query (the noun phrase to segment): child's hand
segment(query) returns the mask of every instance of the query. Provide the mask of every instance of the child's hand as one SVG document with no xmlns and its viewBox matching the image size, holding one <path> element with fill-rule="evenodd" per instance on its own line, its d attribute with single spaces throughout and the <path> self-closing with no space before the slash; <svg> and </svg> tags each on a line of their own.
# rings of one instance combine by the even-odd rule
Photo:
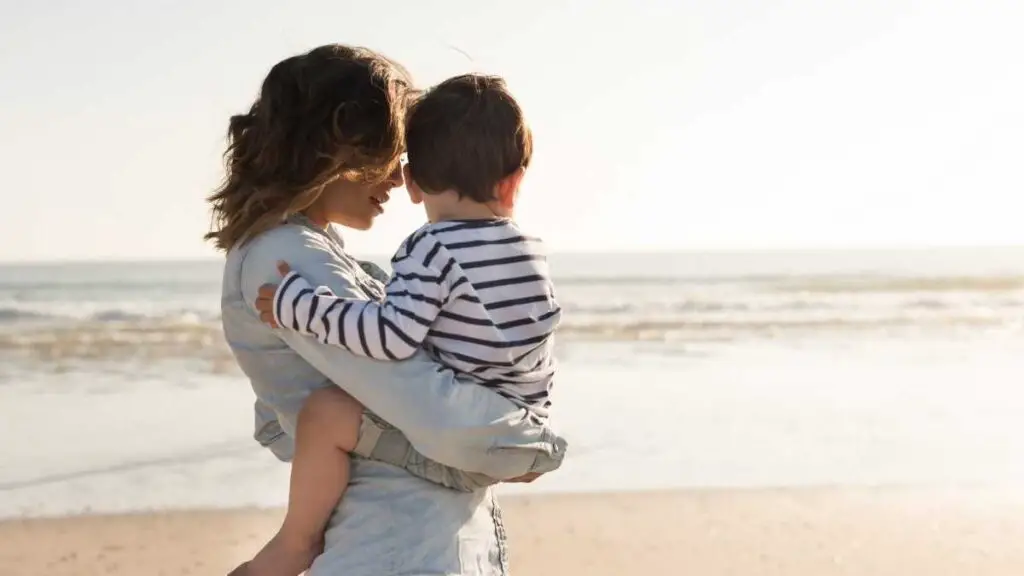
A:
<svg viewBox="0 0 1024 576">
<path fill-rule="evenodd" d="M 259 314 L 260 320 L 271 327 L 277 328 L 279 327 L 275 319 L 273 309 L 274 297 L 278 287 L 278 283 L 268 283 L 261 286 L 258 290 L 255 306 Z M 290 266 L 285 261 L 278 261 L 277 266 L 278 270 L 282 278 L 291 272 Z"/>
</svg>

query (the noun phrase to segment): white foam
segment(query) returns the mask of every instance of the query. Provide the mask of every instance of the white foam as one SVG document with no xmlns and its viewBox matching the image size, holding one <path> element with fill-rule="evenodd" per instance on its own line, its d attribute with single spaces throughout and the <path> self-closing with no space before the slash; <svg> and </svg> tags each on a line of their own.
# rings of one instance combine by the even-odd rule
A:
<svg viewBox="0 0 1024 576">
<path fill-rule="evenodd" d="M 1005 338 L 996 340 L 888 342 L 856 341 L 736 349 L 702 356 L 699 349 L 683 358 L 644 353 L 644 347 L 575 344 L 569 348 L 555 389 L 559 422 L 573 444 L 565 468 L 529 486 L 502 487 L 503 491 L 623 490 L 680 487 L 766 487 L 773 486 L 1004 483 L 1024 480 L 1024 428 L 1017 423 L 1024 406 L 1020 377 L 1024 372 L 1024 339 Z M 0 516 L 175 508 L 274 506 L 285 502 L 288 470 L 250 440 L 252 392 L 241 378 L 183 375 L 181 380 L 133 382 L 80 374 L 70 377 L 0 387 Z"/>
</svg>

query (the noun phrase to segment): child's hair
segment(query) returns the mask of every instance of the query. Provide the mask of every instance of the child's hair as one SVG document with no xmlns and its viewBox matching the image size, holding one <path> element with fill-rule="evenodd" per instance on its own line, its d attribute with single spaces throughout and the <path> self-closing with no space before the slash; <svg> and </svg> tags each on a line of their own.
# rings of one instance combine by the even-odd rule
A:
<svg viewBox="0 0 1024 576">
<path fill-rule="evenodd" d="M 500 77 L 468 74 L 451 78 L 429 90 L 413 104 L 407 115 L 406 142 L 410 175 L 423 192 L 429 194 L 452 190 L 479 203 L 494 200 L 494 188 L 503 179 L 519 169 L 527 167 L 532 155 L 532 135 L 519 106 Z"/>
</svg>

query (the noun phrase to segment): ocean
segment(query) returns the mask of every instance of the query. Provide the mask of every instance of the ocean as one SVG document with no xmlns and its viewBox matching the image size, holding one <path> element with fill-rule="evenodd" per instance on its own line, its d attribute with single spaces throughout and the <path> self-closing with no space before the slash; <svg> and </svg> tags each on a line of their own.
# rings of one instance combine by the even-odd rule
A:
<svg viewBox="0 0 1024 576">
<path fill-rule="evenodd" d="M 1018 422 L 1024 403 L 1024 248 L 914 250 L 555 255 L 551 261 L 558 296 L 567 314 L 558 335 L 559 372 L 555 396 L 557 421 L 573 444 L 564 469 L 532 485 L 501 490 L 574 491 L 826 485 L 999 484 L 1024 481 L 1024 425 Z M 0 265 L 0 516 L 32 516 L 94 511 L 281 505 L 285 500 L 288 471 L 250 440 L 252 395 L 223 341 L 219 325 L 220 262 L 108 262 Z"/>
</svg>

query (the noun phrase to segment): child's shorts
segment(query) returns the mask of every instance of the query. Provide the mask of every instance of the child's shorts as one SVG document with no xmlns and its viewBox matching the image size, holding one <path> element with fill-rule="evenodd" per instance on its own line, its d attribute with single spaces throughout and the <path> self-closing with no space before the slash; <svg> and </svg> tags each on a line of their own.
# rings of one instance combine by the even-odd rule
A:
<svg viewBox="0 0 1024 576">
<path fill-rule="evenodd" d="M 357 456 L 393 465 L 402 468 L 415 476 L 453 490 L 469 492 L 491 486 L 505 480 L 491 478 L 483 474 L 463 471 L 441 464 L 424 456 L 415 450 L 409 440 L 398 430 L 369 412 L 365 412 L 360 429 L 358 443 L 353 453 Z M 564 439 L 545 428 L 546 437 L 550 439 L 551 450 L 530 449 L 524 448 L 515 450 L 531 450 L 537 454 L 528 473 L 547 473 L 560 467 L 565 455 L 566 443 Z"/>
</svg>

